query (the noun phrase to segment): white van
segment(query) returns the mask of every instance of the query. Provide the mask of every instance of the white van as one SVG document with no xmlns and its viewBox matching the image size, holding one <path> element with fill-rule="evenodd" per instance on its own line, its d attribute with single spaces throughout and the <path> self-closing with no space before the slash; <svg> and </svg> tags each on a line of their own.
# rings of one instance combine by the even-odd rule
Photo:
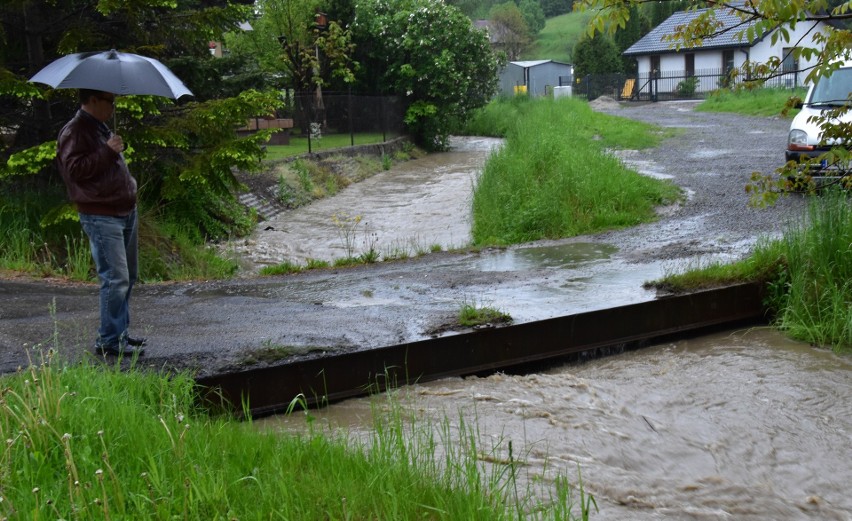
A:
<svg viewBox="0 0 852 521">
<path fill-rule="evenodd" d="M 821 78 L 809 88 L 800 111 L 793 120 L 790 127 L 785 155 L 787 161 L 798 161 L 817 157 L 827 151 L 837 142 L 833 139 L 823 140 L 820 126 L 821 122 L 808 120 L 815 116 L 820 116 L 831 110 L 835 110 L 848 104 L 852 93 L 852 63 L 846 61 L 844 65 L 827 76 Z M 837 122 L 846 123 L 852 122 L 852 110 L 847 110 L 837 117 Z M 826 167 L 825 160 L 821 166 Z"/>
</svg>

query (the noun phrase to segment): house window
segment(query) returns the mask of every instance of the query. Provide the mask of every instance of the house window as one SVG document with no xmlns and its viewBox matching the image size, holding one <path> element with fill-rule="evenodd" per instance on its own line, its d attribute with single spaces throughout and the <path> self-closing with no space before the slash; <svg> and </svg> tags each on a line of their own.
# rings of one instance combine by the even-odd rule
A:
<svg viewBox="0 0 852 521">
<path fill-rule="evenodd" d="M 684 55 L 685 67 L 684 66 L 685 72 L 685 77 L 693 77 L 695 74 L 695 56 L 692 52 Z"/>
<path fill-rule="evenodd" d="M 650 57 L 650 67 L 651 77 L 660 78 L 660 55 L 655 55 Z"/>
<path fill-rule="evenodd" d="M 782 71 L 785 73 L 789 73 L 798 71 L 799 67 L 798 57 L 794 56 L 793 52 L 795 48 L 787 47 L 782 49 L 782 54 L 781 58 L 782 62 Z"/>
<path fill-rule="evenodd" d="M 734 50 L 726 50 L 722 52 L 722 67 L 724 75 L 729 75 L 734 68 Z"/>
</svg>

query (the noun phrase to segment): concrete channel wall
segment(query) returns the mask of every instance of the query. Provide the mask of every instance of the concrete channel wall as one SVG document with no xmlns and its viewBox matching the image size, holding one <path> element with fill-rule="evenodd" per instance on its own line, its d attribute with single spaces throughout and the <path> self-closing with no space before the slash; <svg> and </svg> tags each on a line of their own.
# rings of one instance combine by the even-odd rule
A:
<svg viewBox="0 0 852 521">
<path fill-rule="evenodd" d="M 657 299 L 652 301 L 514 325 L 485 329 L 374 349 L 203 378 L 197 382 L 208 405 L 226 407 L 239 413 L 242 403 L 247 403 L 251 416 L 256 417 L 284 411 L 295 397 L 302 395 L 307 406 L 315 407 L 409 383 L 429 381 L 445 377 L 492 373 L 496 371 L 517 371 L 559 363 L 581 356 L 598 356 L 722 329 L 767 322 L 762 286 L 755 284 L 742 284 L 728 287 Z"/>
</svg>

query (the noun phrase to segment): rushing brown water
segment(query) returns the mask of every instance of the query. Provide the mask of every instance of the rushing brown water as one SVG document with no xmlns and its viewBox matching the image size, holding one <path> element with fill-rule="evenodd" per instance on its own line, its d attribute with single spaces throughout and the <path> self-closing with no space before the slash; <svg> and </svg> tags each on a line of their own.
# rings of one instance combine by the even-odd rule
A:
<svg viewBox="0 0 852 521">
<path fill-rule="evenodd" d="M 586 491 L 593 494 L 600 509 L 592 520 L 852 520 L 852 498 L 847 489 L 852 480 L 852 361 L 789 339 L 767 329 L 726 333 L 659 346 L 530 375 L 517 376 L 498 374 L 483 378 L 450 379 L 404 388 L 403 406 L 423 418 L 476 424 L 485 451 L 495 446 L 499 455 L 507 457 L 508 442 L 512 440 L 516 459 L 521 454 L 528 476 L 542 476 L 547 484 L 558 470 L 575 480 L 578 465 Z M 371 403 L 382 398 L 349 400 L 313 413 L 325 425 L 361 433 L 372 423 Z M 288 430 L 305 428 L 302 416 L 267 419 L 264 425 Z"/>
<path fill-rule="evenodd" d="M 331 198 L 319 200 L 305 207 L 283 213 L 265 222 L 256 230 L 248 244 L 235 244 L 230 247 L 240 254 L 245 262 L 258 266 L 286 261 L 303 264 L 310 259 L 329 261 L 363 254 L 371 249 L 383 257 L 405 257 L 427 252 L 433 247 L 447 249 L 466 246 L 470 241 L 472 191 L 487 157 L 502 141 L 491 138 L 456 139 L 451 152 L 430 155 L 404 164 L 353 185 Z"/>
<path fill-rule="evenodd" d="M 687 520 L 790 521 L 803 519 L 852 521 L 852 496 L 846 491 L 852 480 L 852 359 L 790 341 L 770 330 L 735 332 L 673 343 L 530 375 L 497 374 L 486 378 L 449 379 L 400 389 L 398 402 L 428 425 L 452 424 L 451 435 L 474 423 L 481 451 L 494 453 L 493 461 L 507 460 L 510 441 L 516 458 L 523 460 L 524 483 L 544 484 L 545 499 L 558 471 L 575 483 L 579 466 L 585 490 L 593 494 L 601 511 L 591 519 L 613 521 Z M 536 245 L 458 261 L 473 273 L 519 273 L 518 278 L 474 293 L 521 322 L 649 299 L 640 285 L 666 271 L 666 259 L 732 251 L 738 255 L 753 242 L 755 216 L 749 216 L 748 236 L 730 235 L 731 215 L 706 202 L 709 195 L 726 192 L 719 186 L 690 191 L 720 174 L 702 174 L 686 182 L 695 211 L 609 237 L 607 242 Z M 494 141 L 464 140 L 454 152 L 424 158 L 351 187 L 335 197 L 280 216 L 275 222 L 264 223 L 244 252 L 256 266 L 289 260 L 332 259 L 346 256 L 346 243 L 331 216 L 358 214 L 362 219 L 351 238 L 357 255 L 369 244 L 382 253 L 403 248 L 455 247 L 469 241 L 471 189 Z M 372 411 L 380 397 L 350 400 L 310 414 L 321 424 L 354 435 L 366 435 L 373 424 Z M 306 429 L 303 415 L 265 419 L 263 427 L 290 431 Z M 635 166 L 645 173 L 683 174 L 679 165 L 650 163 Z M 529 273 L 547 273 L 546 284 L 524 285 Z M 449 288 L 440 287 L 433 298 L 455 299 Z M 776 231 L 778 217 L 761 230 Z M 368 299 L 384 294 L 371 286 Z M 691 148 L 708 136 L 687 140 Z M 352 302 L 360 302 L 358 296 L 344 295 Z"/>
</svg>

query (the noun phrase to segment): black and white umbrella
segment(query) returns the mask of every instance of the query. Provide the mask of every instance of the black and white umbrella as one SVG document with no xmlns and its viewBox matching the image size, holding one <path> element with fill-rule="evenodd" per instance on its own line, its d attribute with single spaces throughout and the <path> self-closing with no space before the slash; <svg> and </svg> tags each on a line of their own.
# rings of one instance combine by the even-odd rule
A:
<svg viewBox="0 0 852 521">
<path fill-rule="evenodd" d="M 65 56 L 49 64 L 31 78 L 29 82 L 42 83 L 58 89 L 89 89 L 112 93 L 118 95 L 154 95 L 176 99 L 186 95 L 193 95 L 180 79 L 158 60 L 135 54 L 119 52 L 114 49 L 107 51 L 79 53 Z"/>
</svg>

